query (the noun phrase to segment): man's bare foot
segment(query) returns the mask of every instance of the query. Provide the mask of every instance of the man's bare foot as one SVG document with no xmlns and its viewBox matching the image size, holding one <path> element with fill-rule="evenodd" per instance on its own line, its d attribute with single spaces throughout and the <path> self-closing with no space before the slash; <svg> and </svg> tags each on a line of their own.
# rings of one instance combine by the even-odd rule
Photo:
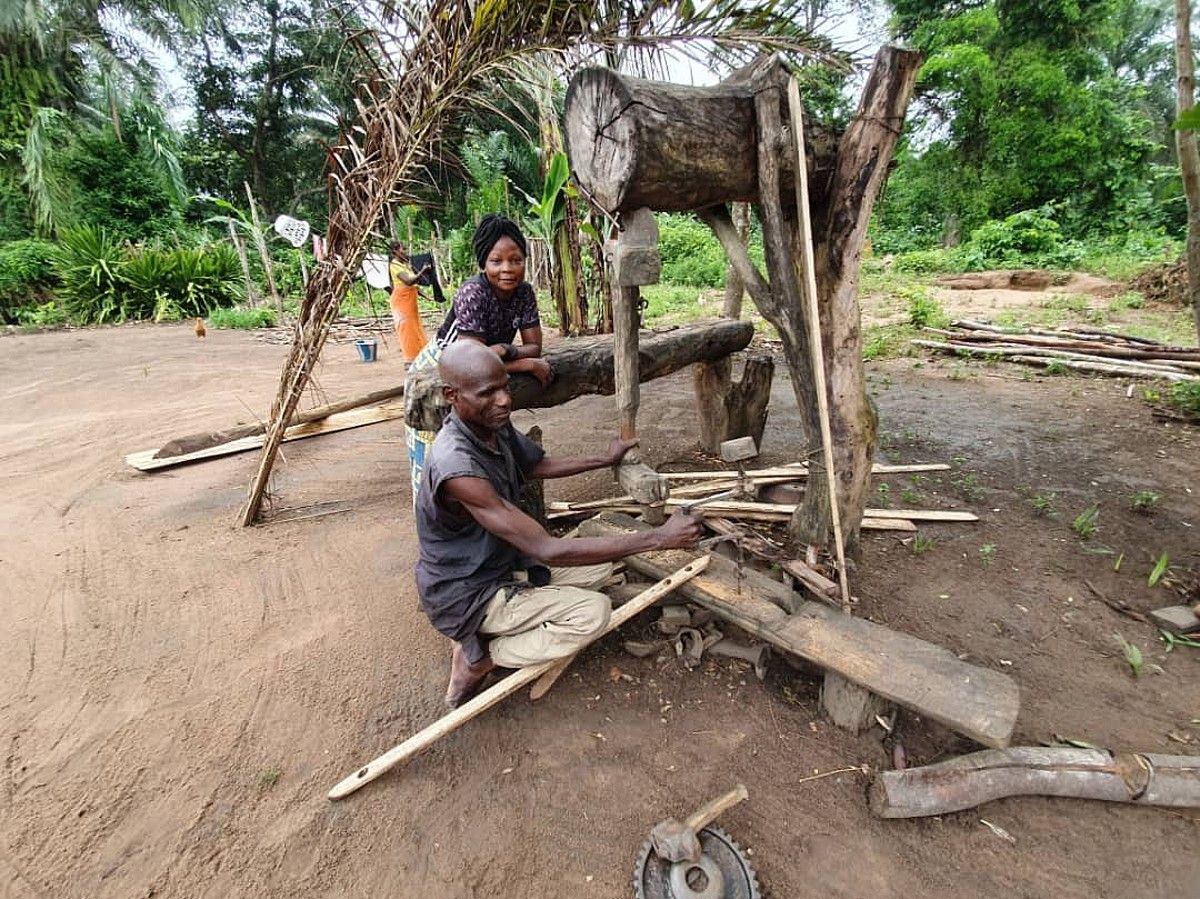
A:
<svg viewBox="0 0 1200 899">
<path fill-rule="evenodd" d="M 452 663 L 450 679 L 445 698 L 446 705 L 452 708 L 457 708 L 475 695 L 487 674 L 496 667 L 489 655 L 475 665 L 469 664 L 460 644 L 455 643 L 452 655 Z"/>
</svg>

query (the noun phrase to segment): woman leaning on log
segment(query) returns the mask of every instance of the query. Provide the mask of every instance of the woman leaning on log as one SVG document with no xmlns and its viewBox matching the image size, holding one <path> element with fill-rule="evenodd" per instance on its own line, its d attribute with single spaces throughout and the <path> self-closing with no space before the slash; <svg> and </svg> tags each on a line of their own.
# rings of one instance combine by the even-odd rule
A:
<svg viewBox="0 0 1200 899">
<path fill-rule="evenodd" d="M 544 387 L 553 377 L 549 364 L 541 356 L 542 333 L 534 288 L 525 278 L 527 244 L 524 235 L 514 222 L 500 214 L 489 214 L 480 221 L 473 237 L 473 250 L 481 271 L 462 285 L 455 294 L 451 308 L 436 337 L 425 346 L 409 369 L 410 373 L 436 365 L 445 347 L 456 340 L 472 340 L 486 345 L 501 358 L 510 373 L 523 372 L 533 375 Z M 413 497 L 415 501 L 426 453 L 436 434 L 406 427 Z M 521 344 L 512 343 L 519 331 Z"/>
</svg>

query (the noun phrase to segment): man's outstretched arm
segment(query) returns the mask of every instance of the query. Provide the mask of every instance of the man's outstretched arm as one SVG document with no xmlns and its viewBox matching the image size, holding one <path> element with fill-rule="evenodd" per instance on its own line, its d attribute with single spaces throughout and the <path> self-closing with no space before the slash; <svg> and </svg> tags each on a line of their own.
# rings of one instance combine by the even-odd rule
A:
<svg viewBox="0 0 1200 899">
<path fill-rule="evenodd" d="M 459 502 L 482 527 L 514 547 L 524 555 L 551 566 L 579 566 L 619 560 L 629 555 L 661 549 L 688 548 L 694 545 L 701 535 L 702 527 L 699 519 L 682 513 L 673 514 L 660 528 L 614 537 L 578 538 L 556 538 L 547 533 L 538 522 L 498 495 L 491 483 L 485 479 L 474 477 L 457 477 L 446 481 L 441 488 L 446 498 Z"/>
<path fill-rule="evenodd" d="M 560 478 L 617 465 L 629 450 L 638 444 L 638 439 L 625 440 L 618 437 L 613 439 L 607 453 L 595 456 L 554 458 L 547 456 L 543 457 L 530 473 L 532 478 L 541 479 Z"/>
</svg>

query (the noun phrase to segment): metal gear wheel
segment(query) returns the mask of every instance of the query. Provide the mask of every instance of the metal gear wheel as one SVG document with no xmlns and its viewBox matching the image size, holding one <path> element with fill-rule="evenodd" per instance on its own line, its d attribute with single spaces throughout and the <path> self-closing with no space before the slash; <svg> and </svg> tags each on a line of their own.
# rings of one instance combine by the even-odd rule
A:
<svg viewBox="0 0 1200 899">
<path fill-rule="evenodd" d="M 711 824 L 697 834 L 704 854 L 698 865 L 683 863 L 675 865 L 660 858 L 655 854 L 650 839 L 643 844 L 636 863 L 632 880 L 636 899 L 762 899 L 755 872 L 744 852 L 727 832 Z"/>
</svg>

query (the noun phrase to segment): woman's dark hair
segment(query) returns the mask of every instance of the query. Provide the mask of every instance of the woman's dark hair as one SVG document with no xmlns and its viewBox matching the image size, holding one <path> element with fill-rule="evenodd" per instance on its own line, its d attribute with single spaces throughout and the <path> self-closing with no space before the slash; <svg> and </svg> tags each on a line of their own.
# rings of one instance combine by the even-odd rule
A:
<svg viewBox="0 0 1200 899">
<path fill-rule="evenodd" d="M 475 256 L 480 269 L 485 269 L 487 258 L 495 244 L 503 237 L 509 237 L 517 246 L 523 255 L 528 255 L 527 244 L 525 237 L 516 223 L 504 216 L 497 213 L 491 213 L 482 218 L 474 234 L 472 242 Z"/>
</svg>

